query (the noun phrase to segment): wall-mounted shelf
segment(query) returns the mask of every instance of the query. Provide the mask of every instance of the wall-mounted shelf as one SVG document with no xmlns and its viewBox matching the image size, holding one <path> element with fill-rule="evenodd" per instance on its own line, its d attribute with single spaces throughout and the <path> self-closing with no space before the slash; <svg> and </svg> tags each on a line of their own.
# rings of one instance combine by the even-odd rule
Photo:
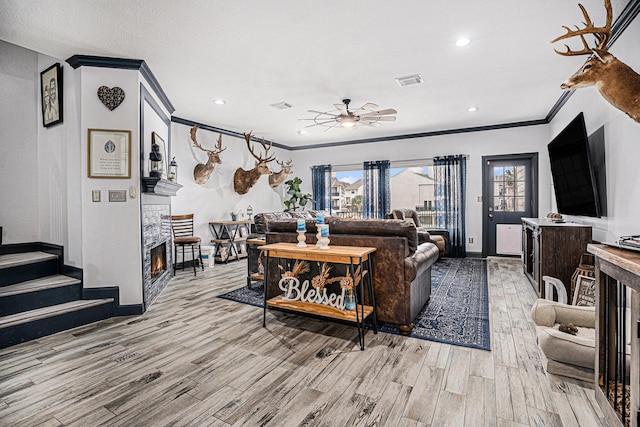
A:
<svg viewBox="0 0 640 427">
<path fill-rule="evenodd" d="M 142 189 L 142 193 L 152 193 L 157 195 L 166 196 L 176 196 L 178 190 L 182 188 L 183 186 L 175 182 L 160 178 L 156 177 L 141 177 Z"/>
</svg>

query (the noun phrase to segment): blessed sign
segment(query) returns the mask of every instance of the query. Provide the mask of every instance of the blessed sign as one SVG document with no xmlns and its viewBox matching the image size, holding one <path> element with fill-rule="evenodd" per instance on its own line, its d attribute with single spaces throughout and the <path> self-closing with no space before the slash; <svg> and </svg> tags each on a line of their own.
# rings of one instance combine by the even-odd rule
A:
<svg viewBox="0 0 640 427">
<path fill-rule="evenodd" d="M 340 295 L 333 293 L 327 294 L 326 287 L 320 292 L 309 284 L 309 280 L 305 280 L 301 285 L 299 280 L 296 277 L 287 276 L 280 278 L 279 287 L 284 293 L 283 301 L 299 301 L 320 304 L 330 306 L 341 310 L 345 310 L 344 296 L 345 298 L 345 290 L 343 289 Z"/>
</svg>

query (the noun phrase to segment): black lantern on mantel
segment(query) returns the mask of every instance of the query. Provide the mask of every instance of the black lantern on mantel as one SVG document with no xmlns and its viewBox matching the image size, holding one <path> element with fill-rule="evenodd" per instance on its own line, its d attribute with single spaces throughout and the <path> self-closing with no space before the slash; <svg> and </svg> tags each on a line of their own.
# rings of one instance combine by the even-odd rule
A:
<svg viewBox="0 0 640 427">
<path fill-rule="evenodd" d="M 177 182 L 178 166 L 176 160 L 175 162 L 175 157 L 172 157 L 172 159 L 169 165 L 169 170 L 167 176 L 168 180 L 173 182 Z"/>
<path fill-rule="evenodd" d="M 149 155 L 149 176 L 154 177 L 161 178 L 163 173 L 163 161 L 162 155 L 160 152 L 160 146 L 154 142 L 151 147 L 151 151 Z"/>
</svg>

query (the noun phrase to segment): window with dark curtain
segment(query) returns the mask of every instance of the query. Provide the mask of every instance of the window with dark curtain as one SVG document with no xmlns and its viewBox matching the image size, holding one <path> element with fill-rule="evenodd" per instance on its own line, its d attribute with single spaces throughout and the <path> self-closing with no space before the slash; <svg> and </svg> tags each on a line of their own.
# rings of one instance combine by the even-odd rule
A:
<svg viewBox="0 0 640 427">
<path fill-rule="evenodd" d="M 452 155 L 434 158 L 435 180 L 435 191 L 436 227 L 448 230 L 450 235 L 451 244 L 450 257 L 466 257 L 466 227 L 465 223 L 466 205 L 466 157 L 462 155 Z"/>
<path fill-rule="evenodd" d="M 363 202 L 363 218 L 376 218 L 383 219 L 385 214 L 390 211 L 390 161 L 384 160 L 380 161 L 364 162 L 364 179 Z"/>
<path fill-rule="evenodd" d="M 331 165 L 320 165 L 316 166 L 312 166 L 312 191 L 314 203 L 314 210 L 324 210 L 331 213 L 331 192 L 332 170 Z"/>
</svg>

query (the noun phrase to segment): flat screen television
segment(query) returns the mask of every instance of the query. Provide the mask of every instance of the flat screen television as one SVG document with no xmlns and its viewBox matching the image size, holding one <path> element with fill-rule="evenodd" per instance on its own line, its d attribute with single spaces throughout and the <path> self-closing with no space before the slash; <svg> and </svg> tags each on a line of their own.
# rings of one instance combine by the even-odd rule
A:
<svg viewBox="0 0 640 427">
<path fill-rule="evenodd" d="M 563 214 L 596 217 L 602 217 L 594 168 L 590 156 L 589 143 L 585 125 L 583 113 L 579 113 L 548 145 L 553 182 L 557 205 L 559 213 Z"/>
</svg>

